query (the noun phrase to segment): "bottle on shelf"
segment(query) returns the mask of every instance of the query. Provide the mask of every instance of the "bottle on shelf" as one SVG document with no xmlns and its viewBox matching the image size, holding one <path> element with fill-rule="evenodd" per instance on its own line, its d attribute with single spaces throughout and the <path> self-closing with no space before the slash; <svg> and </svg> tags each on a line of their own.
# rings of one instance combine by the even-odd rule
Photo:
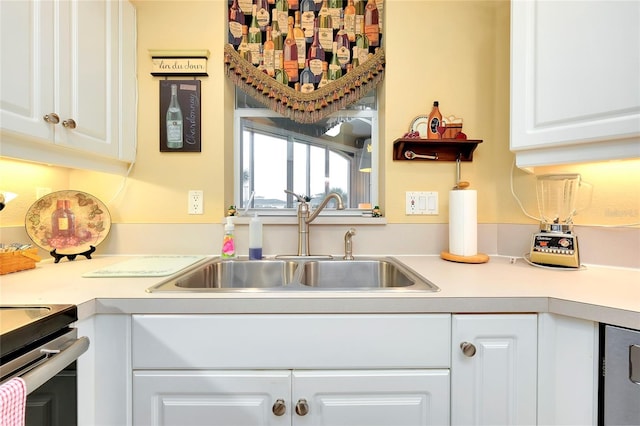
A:
<svg viewBox="0 0 640 426">
<path fill-rule="evenodd" d="M 368 0 L 365 10 L 364 27 L 364 31 L 369 41 L 369 45 L 373 47 L 379 46 L 379 12 L 375 0 Z"/>
<path fill-rule="evenodd" d="M 288 78 L 289 82 L 298 82 L 298 48 L 294 32 L 294 22 L 292 17 L 288 17 L 288 30 L 286 39 L 284 40 L 283 53 L 283 66 Z"/>
<path fill-rule="evenodd" d="M 245 23 L 245 16 L 239 5 L 238 0 L 234 0 L 229 8 L 228 24 L 229 26 L 229 43 L 236 47 L 241 43 L 242 37 L 242 27 Z"/>
<path fill-rule="evenodd" d="M 429 115 L 428 120 L 427 139 L 439 139 L 440 137 L 438 132 L 438 128 L 442 120 L 442 116 L 439 110 L 439 102 L 434 100 L 432 110 Z"/>
<path fill-rule="evenodd" d="M 167 109 L 166 118 L 166 128 L 167 148 L 174 149 L 179 149 L 183 147 L 183 115 L 179 103 L 177 93 L 177 84 L 171 84 L 171 97 L 169 105 Z"/>
</svg>

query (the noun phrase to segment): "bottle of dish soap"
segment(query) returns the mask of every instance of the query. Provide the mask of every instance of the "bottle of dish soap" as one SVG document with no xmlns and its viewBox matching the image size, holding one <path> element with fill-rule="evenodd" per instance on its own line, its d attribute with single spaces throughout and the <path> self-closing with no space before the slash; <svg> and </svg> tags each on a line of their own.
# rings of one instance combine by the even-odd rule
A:
<svg viewBox="0 0 640 426">
<path fill-rule="evenodd" d="M 236 258 L 236 256 L 234 230 L 235 229 L 232 216 L 226 216 L 226 223 L 224 227 L 224 234 L 222 246 L 222 250 L 221 257 L 224 259 Z"/>
<path fill-rule="evenodd" d="M 259 218 L 257 214 L 251 219 L 249 227 L 249 260 L 262 260 L 262 223 Z"/>
</svg>

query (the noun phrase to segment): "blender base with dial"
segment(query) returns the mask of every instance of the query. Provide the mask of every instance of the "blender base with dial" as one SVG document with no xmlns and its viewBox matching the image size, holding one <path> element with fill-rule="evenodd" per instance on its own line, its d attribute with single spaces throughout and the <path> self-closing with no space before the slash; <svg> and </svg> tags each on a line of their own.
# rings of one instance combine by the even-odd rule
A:
<svg viewBox="0 0 640 426">
<path fill-rule="evenodd" d="M 534 263 L 546 266 L 551 266 L 573 268 L 580 268 L 580 263 L 577 236 L 571 233 L 571 231 L 568 227 L 561 225 L 555 225 L 558 229 L 554 229 L 552 224 L 552 229 L 533 234 L 532 239 L 532 246 L 530 254 L 530 261 Z"/>
</svg>

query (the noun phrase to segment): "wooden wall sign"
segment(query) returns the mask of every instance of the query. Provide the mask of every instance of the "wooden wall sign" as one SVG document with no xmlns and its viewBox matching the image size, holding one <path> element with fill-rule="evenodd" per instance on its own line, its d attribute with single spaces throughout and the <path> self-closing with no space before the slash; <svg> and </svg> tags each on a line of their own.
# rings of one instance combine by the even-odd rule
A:
<svg viewBox="0 0 640 426">
<path fill-rule="evenodd" d="M 209 50 L 180 51 L 151 50 L 152 62 L 152 68 L 151 75 L 156 76 L 208 76 L 207 71 L 207 59 L 209 55 Z"/>
</svg>

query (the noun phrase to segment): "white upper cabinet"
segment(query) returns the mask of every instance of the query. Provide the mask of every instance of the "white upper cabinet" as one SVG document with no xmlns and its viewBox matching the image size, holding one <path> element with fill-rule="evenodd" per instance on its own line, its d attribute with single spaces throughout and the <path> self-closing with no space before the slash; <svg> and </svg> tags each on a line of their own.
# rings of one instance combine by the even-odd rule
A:
<svg viewBox="0 0 640 426">
<path fill-rule="evenodd" d="M 640 157 L 640 1 L 570 1 L 518 0 L 511 3 L 511 149 L 515 153 L 518 167 Z"/>
<path fill-rule="evenodd" d="M 2 132 L 2 156 L 37 161 L 69 167 L 118 172 L 126 169 L 135 158 L 136 120 L 136 85 L 135 64 L 136 58 L 135 9 L 130 2 L 101 0 L 89 1 L 72 0 L 68 1 L 26 1 L 1 3 L 2 69 L 0 116 Z"/>
</svg>

